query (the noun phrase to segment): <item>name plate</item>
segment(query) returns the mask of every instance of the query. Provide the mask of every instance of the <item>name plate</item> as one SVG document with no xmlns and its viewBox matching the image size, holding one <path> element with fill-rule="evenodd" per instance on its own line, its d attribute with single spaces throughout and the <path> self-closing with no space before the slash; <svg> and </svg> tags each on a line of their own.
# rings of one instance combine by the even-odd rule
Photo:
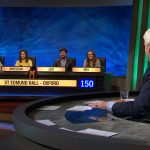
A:
<svg viewBox="0 0 150 150">
<path fill-rule="evenodd" d="M 37 71 L 42 72 L 65 72 L 65 67 L 37 67 Z"/>
<path fill-rule="evenodd" d="M 77 87 L 77 80 L 35 80 L 19 79 L 0 79 L 0 86 L 41 86 L 56 87 Z"/>
<path fill-rule="evenodd" d="M 7 72 L 14 71 L 12 72 L 17 71 L 18 72 L 19 71 L 23 72 L 26 71 L 26 72 L 30 70 L 30 67 L 8 67 L 2 66 L 1 69 L 1 71 L 5 71 L 5 72 L 9 71 Z"/>
<path fill-rule="evenodd" d="M 73 67 L 72 70 L 72 72 L 101 72 L 101 68 L 97 68 L 85 67 Z"/>
</svg>

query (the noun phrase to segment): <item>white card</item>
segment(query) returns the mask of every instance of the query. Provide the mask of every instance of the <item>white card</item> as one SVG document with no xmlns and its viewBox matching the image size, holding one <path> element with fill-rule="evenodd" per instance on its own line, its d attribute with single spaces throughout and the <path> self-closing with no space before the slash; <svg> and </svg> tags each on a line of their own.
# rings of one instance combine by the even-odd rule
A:
<svg viewBox="0 0 150 150">
<path fill-rule="evenodd" d="M 73 107 L 65 110 L 70 111 L 82 111 L 89 110 L 93 109 L 89 106 L 75 106 Z"/>
<path fill-rule="evenodd" d="M 91 101 L 83 102 L 86 104 L 90 104 L 100 102 L 100 100 L 94 100 L 96 101 Z"/>
<path fill-rule="evenodd" d="M 57 125 L 51 121 L 47 119 L 44 120 L 35 120 L 36 122 L 49 126 Z"/>
<path fill-rule="evenodd" d="M 86 129 L 77 131 L 77 132 L 87 134 L 95 135 L 100 136 L 109 137 L 117 134 L 118 133 L 112 132 L 111 132 L 100 130 L 88 128 Z"/>
<path fill-rule="evenodd" d="M 60 129 L 68 131 L 73 131 L 73 130 L 62 127 L 60 128 L 58 129 Z"/>
<path fill-rule="evenodd" d="M 127 102 L 130 101 L 134 101 L 136 99 L 123 99 Z"/>
<path fill-rule="evenodd" d="M 46 106 L 42 107 L 37 109 L 38 110 L 55 110 L 61 107 L 62 106 Z"/>
</svg>

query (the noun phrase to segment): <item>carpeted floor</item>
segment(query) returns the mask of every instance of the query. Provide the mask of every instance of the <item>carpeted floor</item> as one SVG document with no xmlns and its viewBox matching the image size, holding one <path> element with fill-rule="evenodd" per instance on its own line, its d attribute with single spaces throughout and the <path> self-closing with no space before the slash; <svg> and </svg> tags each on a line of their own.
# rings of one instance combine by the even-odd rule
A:
<svg viewBox="0 0 150 150">
<path fill-rule="evenodd" d="M 15 133 L 15 131 L 8 130 L 2 129 L 0 129 L 0 140 L 4 140 L 14 135 Z"/>
<path fill-rule="evenodd" d="M 10 113 L 0 113 L 0 140 L 3 140 L 8 138 L 15 134 L 15 132 L 12 119 L 12 114 Z"/>
</svg>

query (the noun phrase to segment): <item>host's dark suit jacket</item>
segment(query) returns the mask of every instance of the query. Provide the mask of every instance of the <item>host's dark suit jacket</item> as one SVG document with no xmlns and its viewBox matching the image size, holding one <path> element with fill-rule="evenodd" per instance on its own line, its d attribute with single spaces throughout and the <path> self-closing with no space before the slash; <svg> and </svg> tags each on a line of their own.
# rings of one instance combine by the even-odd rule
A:
<svg viewBox="0 0 150 150">
<path fill-rule="evenodd" d="M 73 66 L 74 68 L 75 66 L 75 61 L 74 63 L 73 59 L 67 58 L 65 67 L 66 69 L 66 71 L 71 71 Z M 55 64 L 54 62 L 54 67 L 61 67 L 61 59 L 57 59 L 59 60 L 56 60 Z"/>
<path fill-rule="evenodd" d="M 134 99 L 136 100 L 134 101 L 119 103 L 115 103 L 112 108 L 113 113 L 115 116 L 122 117 L 130 116 L 136 118 L 141 118 L 145 117 L 150 116 L 150 67 L 149 67 L 146 72 L 143 78 L 142 83 L 140 88 L 140 92 L 138 96 Z"/>
</svg>

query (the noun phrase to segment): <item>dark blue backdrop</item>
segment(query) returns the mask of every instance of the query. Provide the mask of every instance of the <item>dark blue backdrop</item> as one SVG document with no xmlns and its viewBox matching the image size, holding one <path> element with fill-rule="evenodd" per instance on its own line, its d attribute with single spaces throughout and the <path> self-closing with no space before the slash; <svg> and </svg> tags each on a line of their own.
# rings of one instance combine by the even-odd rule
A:
<svg viewBox="0 0 150 150">
<path fill-rule="evenodd" d="M 132 11 L 132 6 L 123 6 L 119 7 L 93 7 L 87 8 L 83 7 L 77 8 L 14 8 L 0 8 L 0 55 L 5 56 L 5 65 L 10 66 L 14 65 L 18 57 L 19 49 L 27 49 L 30 56 L 35 56 L 37 59 L 37 66 L 51 66 L 58 57 L 60 48 L 64 47 L 68 49 L 69 53 L 68 52 L 69 57 L 76 57 L 77 61 L 77 66 L 82 66 L 88 50 L 93 49 L 99 57 L 106 57 L 107 61 L 107 72 L 113 72 L 117 76 L 125 76 L 126 74 L 128 57 L 129 43 L 130 32 Z"/>
</svg>

